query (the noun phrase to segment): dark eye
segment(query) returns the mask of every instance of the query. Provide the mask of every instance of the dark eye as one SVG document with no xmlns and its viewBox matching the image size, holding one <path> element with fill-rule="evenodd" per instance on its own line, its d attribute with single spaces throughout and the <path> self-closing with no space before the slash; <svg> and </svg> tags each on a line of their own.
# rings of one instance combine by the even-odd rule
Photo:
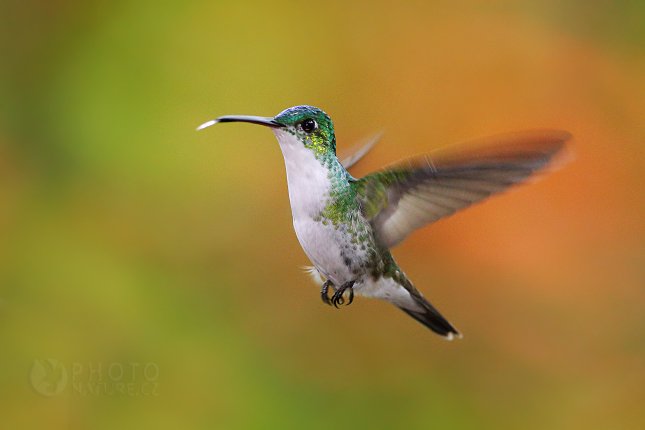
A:
<svg viewBox="0 0 645 430">
<path fill-rule="evenodd" d="M 302 129 L 307 133 L 311 133 L 316 127 L 317 125 L 315 120 L 311 119 L 305 119 L 301 124 Z"/>
</svg>

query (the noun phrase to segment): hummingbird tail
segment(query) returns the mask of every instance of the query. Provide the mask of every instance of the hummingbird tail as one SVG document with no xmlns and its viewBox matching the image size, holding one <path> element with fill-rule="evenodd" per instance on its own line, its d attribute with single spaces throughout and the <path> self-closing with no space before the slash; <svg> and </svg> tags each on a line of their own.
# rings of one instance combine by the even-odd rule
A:
<svg viewBox="0 0 645 430">
<path fill-rule="evenodd" d="M 430 329 L 434 332 L 448 340 L 452 340 L 455 338 L 462 338 L 462 334 L 457 331 L 424 297 L 420 295 L 411 295 L 411 297 L 417 306 L 417 309 L 408 309 L 397 305 L 397 307 Z"/>
</svg>

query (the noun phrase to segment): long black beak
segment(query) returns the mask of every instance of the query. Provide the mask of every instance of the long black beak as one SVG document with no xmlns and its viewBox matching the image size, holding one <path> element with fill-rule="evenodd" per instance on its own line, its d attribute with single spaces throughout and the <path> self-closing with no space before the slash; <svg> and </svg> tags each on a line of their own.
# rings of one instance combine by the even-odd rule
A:
<svg viewBox="0 0 645 430">
<path fill-rule="evenodd" d="M 272 118 L 264 117 L 253 116 L 239 115 L 226 115 L 207 122 L 199 126 L 196 130 L 200 130 L 218 123 L 231 122 L 246 122 L 276 128 L 284 127 L 285 125 L 281 123 L 276 121 Z"/>
</svg>

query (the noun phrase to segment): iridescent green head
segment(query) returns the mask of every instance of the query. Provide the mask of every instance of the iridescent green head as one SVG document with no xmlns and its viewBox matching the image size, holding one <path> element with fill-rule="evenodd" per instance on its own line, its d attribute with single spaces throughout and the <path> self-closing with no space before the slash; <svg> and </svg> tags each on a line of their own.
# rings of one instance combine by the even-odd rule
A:
<svg viewBox="0 0 645 430">
<path fill-rule="evenodd" d="M 320 109 L 310 106 L 303 105 L 290 108 L 285 110 L 276 116 L 274 120 L 284 125 L 283 130 L 296 136 L 302 141 L 305 146 L 314 149 L 318 155 L 325 153 L 330 153 L 335 154 L 336 148 L 336 144 L 333 123 L 330 117 Z"/>
<path fill-rule="evenodd" d="M 336 145 L 333 123 L 330 117 L 320 109 L 310 106 L 303 105 L 290 108 L 283 111 L 273 118 L 229 115 L 220 117 L 201 125 L 197 130 L 222 122 L 247 122 L 272 127 L 278 136 L 280 131 L 295 136 L 304 146 L 313 150 L 317 157 L 329 155 L 335 155 Z"/>
</svg>

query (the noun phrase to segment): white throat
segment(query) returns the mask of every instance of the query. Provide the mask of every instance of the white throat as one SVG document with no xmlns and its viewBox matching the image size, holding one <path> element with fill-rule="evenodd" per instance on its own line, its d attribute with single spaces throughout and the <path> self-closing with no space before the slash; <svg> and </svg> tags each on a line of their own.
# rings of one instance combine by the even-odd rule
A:
<svg viewBox="0 0 645 430">
<path fill-rule="evenodd" d="M 325 206 L 328 194 L 331 186 L 331 182 L 328 176 L 329 172 L 316 158 L 312 149 L 308 148 L 294 135 L 279 129 L 273 129 L 282 151 L 285 162 L 289 194 L 294 220 L 303 217 L 316 217 Z"/>
</svg>

